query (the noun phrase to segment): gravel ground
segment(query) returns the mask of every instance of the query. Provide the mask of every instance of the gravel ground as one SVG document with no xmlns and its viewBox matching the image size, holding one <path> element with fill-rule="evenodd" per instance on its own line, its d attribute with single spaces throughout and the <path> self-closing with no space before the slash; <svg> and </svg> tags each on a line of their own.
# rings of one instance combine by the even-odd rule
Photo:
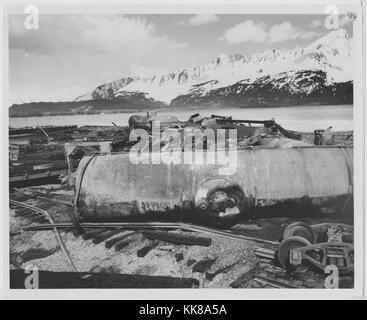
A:
<svg viewBox="0 0 367 320">
<path fill-rule="evenodd" d="M 258 275 L 280 280 L 297 287 L 314 288 L 323 288 L 325 276 L 312 271 L 306 268 L 302 268 L 295 273 L 289 274 L 283 269 L 274 265 L 272 261 L 258 257 L 253 253 L 257 247 L 261 247 L 275 250 L 275 246 L 247 241 L 229 239 L 217 236 L 211 236 L 213 242 L 209 247 L 178 245 L 161 242 L 144 257 L 137 257 L 136 251 L 151 242 L 138 233 L 131 235 L 129 245 L 120 251 L 113 249 L 106 249 L 104 243 L 94 244 L 92 240 L 84 240 L 80 237 L 74 236 L 72 232 L 61 231 L 61 236 L 78 271 L 82 272 L 144 275 L 182 277 L 199 279 L 200 287 L 209 288 L 229 288 L 232 282 L 241 277 L 245 280 L 238 286 L 251 288 L 268 287 L 253 280 L 253 276 Z M 30 265 L 37 266 L 39 270 L 59 272 L 64 271 L 73 271 L 68 261 L 60 249 L 53 231 L 32 231 L 22 232 L 20 228 L 25 225 L 38 224 L 28 210 L 17 208 L 11 206 L 10 215 L 10 255 L 11 269 L 23 269 Z M 249 222 L 258 230 L 246 231 L 235 231 L 250 236 L 257 236 L 274 240 L 278 240 L 284 227 L 290 219 L 263 219 Z M 15 192 L 12 197 L 44 209 L 50 213 L 55 222 L 62 222 L 69 221 L 67 211 L 73 208 L 38 199 L 28 199 Z M 41 192 L 54 199 L 72 202 L 72 190 L 56 185 L 46 185 L 48 186 L 23 188 L 24 192 Z M 214 272 L 236 262 L 234 266 L 214 277 L 212 281 L 206 280 L 205 273 L 193 272 L 193 265 L 188 266 L 188 260 L 194 259 L 198 261 L 205 259 L 216 259 L 214 264 L 210 267 L 209 272 Z M 346 277 L 343 282 L 345 287 L 353 287 L 353 277 Z M 183 257 L 181 260 L 176 259 L 181 253 Z M 128 231 L 124 231 L 114 237 L 120 236 Z M 308 221 L 315 223 L 319 221 Z"/>
</svg>

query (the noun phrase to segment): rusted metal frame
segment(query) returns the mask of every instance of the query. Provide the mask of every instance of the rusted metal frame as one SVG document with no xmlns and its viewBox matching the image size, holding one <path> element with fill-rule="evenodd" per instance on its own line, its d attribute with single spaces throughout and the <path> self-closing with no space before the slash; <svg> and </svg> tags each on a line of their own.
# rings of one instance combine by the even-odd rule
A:
<svg viewBox="0 0 367 320">
<path fill-rule="evenodd" d="M 275 124 L 275 121 L 271 120 L 238 120 L 230 119 L 232 120 L 226 119 L 219 119 L 219 121 L 229 121 L 235 123 L 251 123 L 258 124 L 271 125 Z"/>
<path fill-rule="evenodd" d="M 342 223 L 327 222 L 323 222 L 325 223 L 313 224 L 310 226 L 313 228 L 320 228 L 325 227 L 336 226 L 345 228 L 349 229 L 354 230 L 354 227 L 350 225 Z"/>
<path fill-rule="evenodd" d="M 348 273 L 354 269 L 354 264 L 351 260 L 349 256 L 350 251 L 355 250 L 352 244 L 341 242 L 342 243 L 334 242 L 326 242 L 324 243 L 319 243 L 309 246 L 301 247 L 293 249 L 290 254 L 292 258 L 295 253 L 298 261 L 300 258 L 300 261 L 305 260 L 312 264 L 318 268 L 323 271 L 327 266 L 327 249 L 333 247 L 342 249 L 344 254 L 344 258 L 346 259 L 347 265 L 345 268 L 337 268 L 342 272 Z M 317 260 L 307 253 L 310 251 L 315 250 L 315 249 L 323 251 L 323 256 L 321 262 Z"/>
<path fill-rule="evenodd" d="M 288 138 L 293 139 L 299 140 L 299 137 L 280 126 L 280 125 L 273 120 L 228 120 L 220 119 L 223 121 L 230 121 L 234 123 L 247 123 L 250 125 L 251 123 L 256 124 L 262 124 L 266 127 L 275 126 L 275 128 Z"/>
<path fill-rule="evenodd" d="M 298 140 L 300 140 L 299 136 L 288 131 L 275 122 L 274 123 L 275 128 L 288 138 Z"/>
<path fill-rule="evenodd" d="M 68 251 L 54 222 L 52 218 L 48 212 L 40 208 L 10 199 L 9 198 L 9 202 L 14 205 L 28 209 L 42 214 L 50 221 L 50 224 L 55 233 L 56 237 L 61 249 L 67 258 L 70 264 L 75 272 L 79 272 L 78 271 L 70 256 Z"/>
</svg>

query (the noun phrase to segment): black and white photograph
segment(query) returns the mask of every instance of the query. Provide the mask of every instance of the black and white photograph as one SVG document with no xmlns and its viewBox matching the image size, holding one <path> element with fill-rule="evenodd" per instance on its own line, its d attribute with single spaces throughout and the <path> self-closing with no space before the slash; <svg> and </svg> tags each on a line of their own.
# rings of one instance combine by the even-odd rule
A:
<svg viewBox="0 0 367 320">
<path fill-rule="evenodd" d="M 363 139 L 364 121 L 361 2 L 341 5 L 331 2 L 324 5 L 300 7 L 277 6 L 274 10 L 264 5 L 260 8 L 223 7 L 132 7 L 84 6 L 44 7 L 36 3 L 5 7 L 3 13 L 3 82 L 4 148 L 2 156 L 4 191 L 6 277 L 11 292 L 41 292 L 43 288 L 72 292 L 76 289 L 179 289 L 204 295 L 212 289 L 224 289 L 234 299 L 243 292 L 249 295 L 276 295 L 280 292 L 317 292 L 321 296 L 327 292 L 362 292 L 364 265 Z M 128 298 L 128 290 L 120 298 Z"/>
</svg>

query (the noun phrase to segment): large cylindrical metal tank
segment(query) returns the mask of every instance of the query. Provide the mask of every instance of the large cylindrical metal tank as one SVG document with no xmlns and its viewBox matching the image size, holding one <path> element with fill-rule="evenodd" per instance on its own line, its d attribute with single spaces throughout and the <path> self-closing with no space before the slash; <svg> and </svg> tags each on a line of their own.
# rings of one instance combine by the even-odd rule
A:
<svg viewBox="0 0 367 320">
<path fill-rule="evenodd" d="M 210 221 L 231 221 L 240 217 L 281 216 L 304 216 L 312 214 L 337 214 L 352 210 L 353 196 L 353 148 L 337 146 L 311 146 L 313 147 L 277 148 L 257 148 L 237 151 L 237 165 L 233 173 L 223 175 L 219 165 L 173 164 L 135 164 L 130 161 L 128 154 L 103 155 L 83 158 L 78 167 L 76 186 L 75 206 L 82 221 L 138 221 L 143 219 L 154 220 L 190 220 L 198 218 Z"/>
</svg>

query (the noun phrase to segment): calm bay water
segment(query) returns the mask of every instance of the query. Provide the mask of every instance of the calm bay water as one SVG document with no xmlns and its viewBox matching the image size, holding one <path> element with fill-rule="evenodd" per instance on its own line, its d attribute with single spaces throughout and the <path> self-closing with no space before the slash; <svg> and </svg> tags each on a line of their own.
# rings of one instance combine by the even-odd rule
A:
<svg viewBox="0 0 367 320">
<path fill-rule="evenodd" d="M 188 110 L 169 110 L 159 111 L 159 114 L 172 114 L 177 116 L 179 120 L 185 121 L 193 114 L 197 112 L 204 116 L 209 116 L 213 114 L 225 116 L 231 116 L 235 119 L 244 120 L 268 120 L 273 118 L 286 129 L 302 131 L 312 131 L 315 129 L 323 129 L 332 126 L 334 131 L 353 130 L 353 105 L 330 105 L 328 106 L 305 106 L 274 108 L 236 109 L 234 108 L 228 109 L 224 108 L 220 109 L 202 109 L 198 111 L 192 109 Z M 118 125 L 127 125 L 129 117 L 133 114 L 144 114 L 146 113 L 132 112 L 133 113 L 113 114 L 80 115 L 33 117 L 23 118 L 9 118 L 9 125 L 13 127 L 61 125 L 112 125 L 112 121 Z"/>
</svg>

